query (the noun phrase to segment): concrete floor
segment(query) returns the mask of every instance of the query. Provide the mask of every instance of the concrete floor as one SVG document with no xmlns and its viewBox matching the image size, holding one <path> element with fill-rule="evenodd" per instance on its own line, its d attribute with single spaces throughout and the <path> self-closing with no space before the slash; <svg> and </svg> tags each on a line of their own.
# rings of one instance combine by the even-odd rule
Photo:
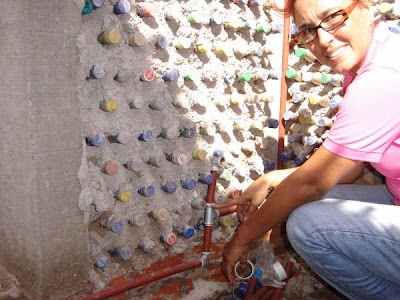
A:
<svg viewBox="0 0 400 300">
<path fill-rule="evenodd" d="M 232 300 L 232 288 L 226 281 L 219 267 L 219 261 L 214 261 L 208 268 L 200 268 L 185 272 L 167 278 L 130 291 L 124 294 L 111 297 L 112 300 L 132 300 L 136 299 L 145 300 Z M 295 267 L 297 271 L 297 276 L 290 279 L 285 287 L 283 291 L 283 299 L 288 300 L 342 300 L 346 299 L 333 290 L 313 273 L 303 261 L 290 248 L 284 247 L 280 247 L 277 255 L 284 264 L 290 260 L 295 262 Z M 0 265 L 0 300 L 28 300 L 19 289 L 17 280 L 4 269 Z M 179 263 L 174 257 L 169 257 L 163 260 L 162 268 Z M 115 286 L 124 282 L 131 278 L 117 278 L 110 282 L 109 286 Z M 221 252 L 224 243 L 218 243 L 213 250 L 217 252 Z M 82 293 L 70 297 L 64 300 L 78 299 L 86 293 Z M 152 270 L 156 267 L 151 267 L 148 271 Z M 190 255 L 197 255 L 194 252 Z"/>
</svg>

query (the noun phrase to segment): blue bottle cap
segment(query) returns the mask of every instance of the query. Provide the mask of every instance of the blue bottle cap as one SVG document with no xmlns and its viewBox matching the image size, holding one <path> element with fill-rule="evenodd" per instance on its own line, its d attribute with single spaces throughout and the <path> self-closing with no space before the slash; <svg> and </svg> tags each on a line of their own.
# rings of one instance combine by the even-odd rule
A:
<svg viewBox="0 0 400 300">
<path fill-rule="evenodd" d="M 187 226 L 186 225 L 184 226 L 179 230 L 179 234 L 183 235 L 185 238 L 189 238 L 193 237 L 193 236 L 195 232 L 193 227 Z"/>
<path fill-rule="evenodd" d="M 240 282 L 238 289 L 238 294 L 242 296 L 245 296 L 247 292 L 248 288 L 248 283 L 244 281 Z"/>
<path fill-rule="evenodd" d="M 197 132 L 196 128 L 183 128 L 182 131 L 182 136 L 189 138 L 193 138 L 193 137 L 197 136 Z"/>
<path fill-rule="evenodd" d="M 244 170 L 242 169 L 236 169 L 238 168 L 234 169 L 234 175 L 237 176 L 244 177 L 246 174 Z"/>
<path fill-rule="evenodd" d="M 91 0 L 92 4 L 93 4 L 93 8 L 96 8 L 94 9 L 102 7 L 104 4 L 104 0 Z"/>
<path fill-rule="evenodd" d="M 309 145 L 314 145 L 317 141 L 317 137 L 315 136 L 307 136 L 306 139 L 306 143 Z"/>
<path fill-rule="evenodd" d="M 181 184 L 183 188 L 190 190 L 191 190 L 195 189 L 197 184 L 195 179 L 191 178 L 186 178 L 185 180 L 181 180 Z"/>
<path fill-rule="evenodd" d="M 270 118 L 267 121 L 267 126 L 270 128 L 278 128 L 279 126 L 279 120 Z"/>
<path fill-rule="evenodd" d="M 161 186 L 161 189 L 165 192 L 170 193 L 174 193 L 177 189 L 177 184 L 174 182 L 167 182 L 167 183 Z"/>
<path fill-rule="evenodd" d="M 100 79 L 104 77 L 106 73 L 106 68 L 101 66 L 93 65 L 90 70 L 89 75 L 91 78 L 96 79 Z"/>
<path fill-rule="evenodd" d="M 291 111 L 286 111 L 285 113 L 284 111 L 283 118 L 285 121 L 289 121 L 289 120 L 293 119 L 293 117 L 294 113 Z"/>
<path fill-rule="evenodd" d="M 128 247 L 124 247 L 118 246 L 120 247 L 117 247 L 115 252 L 116 256 L 124 260 L 127 260 L 131 258 L 132 254 L 132 252 L 130 248 Z"/>
<path fill-rule="evenodd" d="M 152 130 L 148 130 L 143 133 L 141 135 L 140 133 L 139 140 L 147 142 L 151 140 L 152 136 Z"/>
<path fill-rule="evenodd" d="M 125 14 L 129 12 L 131 7 L 129 1 L 125 0 L 119 0 L 114 6 L 114 10 L 113 10 L 115 14 Z"/>
<path fill-rule="evenodd" d="M 123 227 L 123 222 L 121 220 L 117 220 L 115 221 L 111 221 L 109 225 L 110 229 L 115 233 L 121 232 Z"/>
<path fill-rule="evenodd" d="M 279 157 L 280 161 L 283 162 L 287 161 L 291 159 L 292 153 L 290 152 L 284 152 L 280 154 Z"/>
<path fill-rule="evenodd" d="M 213 176 L 210 174 L 206 174 L 203 173 L 199 174 L 199 182 L 203 183 L 204 184 L 210 185 L 213 181 Z"/>
<path fill-rule="evenodd" d="M 224 78 L 224 83 L 229 84 L 233 81 L 228 77 L 226 75 Z"/>
<path fill-rule="evenodd" d="M 162 75 L 162 79 L 165 81 L 174 81 L 178 79 L 179 75 L 178 71 L 175 69 L 167 72 L 166 72 Z"/>
<path fill-rule="evenodd" d="M 262 270 L 260 268 L 256 268 L 253 276 L 254 277 L 258 279 L 261 279 L 262 277 Z"/>
<path fill-rule="evenodd" d="M 103 268 L 107 265 L 108 261 L 108 260 L 107 256 L 104 255 L 100 255 L 97 259 L 94 265 L 99 268 Z"/>
<path fill-rule="evenodd" d="M 334 108 L 338 107 L 339 105 L 338 100 L 337 102 L 335 98 L 333 98 L 329 100 L 329 107 Z"/>
<path fill-rule="evenodd" d="M 214 150 L 213 155 L 216 157 L 222 157 L 224 154 L 224 150 L 219 149 L 215 149 L 217 150 Z"/>
<path fill-rule="evenodd" d="M 162 37 L 157 41 L 156 45 L 158 48 L 165 49 L 168 47 L 168 42 L 169 42 L 167 37 L 164 36 Z"/>
<path fill-rule="evenodd" d="M 304 100 L 304 96 L 301 94 L 297 93 L 292 96 L 292 100 L 295 104 L 296 103 L 300 102 Z"/>
<path fill-rule="evenodd" d="M 395 27 L 392 27 L 391 29 L 390 27 L 390 31 L 396 34 L 399 34 L 400 33 L 400 29 Z"/>
<path fill-rule="evenodd" d="M 292 143 L 295 142 L 300 141 L 300 136 L 297 134 L 290 134 L 288 137 L 288 142 Z"/>
<path fill-rule="evenodd" d="M 252 4 L 255 6 L 262 6 L 264 4 L 264 0 L 252 0 Z"/>
<path fill-rule="evenodd" d="M 264 164 L 264 168 L 268 170 L 274 170 L 276 168 L 276 164 L 275 161 L 271 160 L 267 160 Z"/>
<path fill-rule="evenodd" d="M 87 138 L 87 143 L 92 146 L 99 147 L 103 146 L 105 142 L 105 138 L 104 134 L 96 134 L 95 136 L 91 138 Z"/>
<path fill-rule="evenodd" d="M 304 163 L 305 159 L 301 157 L 297 157 L 294 159 L 294 163 L 298 166 L 302 165 Z"/>
<path fill-rule="evenodd" d="M 222 16 L 218 14 L 215 14 L 211 16 L 210 19 L 209 23 L 212 25 L 221 25 L 223 21 Z"/>
<path fill-rule="evenodd" d="M 204 222 L 203 218 L 199 218 L 194 226 L 194 230 L 195 229 L 198 231 L 204 230 Z"/>
<path fill-rule="evenodd" d="M 261 57 L 263 55 L 264 51 L 263 47 L 261 46 L 259 46 L 255 51 L 255 55 L 259 57 Z"/>
<path fill-rule="evenodd" d="M 292 24 L 291 23 L 290 30 L 290 34 L 293 35 L 297 33 L 298 33 L 298 29 L 296 25 Z"/>
<path fill-rule="evenodd" d="M 279 79 L 279 76 L 277 72 L 272 70 L 268 72 L 268 78 L 271 79 Z"/>
<path fill-rule="evenodd" d="M 154 195 L 155 191 L 155 190 L 154 186 L 150 185 L 150 186 L 140 188 L 138 192 L 141 195 L 146 197 L 150 197 Z"/>
</svg>

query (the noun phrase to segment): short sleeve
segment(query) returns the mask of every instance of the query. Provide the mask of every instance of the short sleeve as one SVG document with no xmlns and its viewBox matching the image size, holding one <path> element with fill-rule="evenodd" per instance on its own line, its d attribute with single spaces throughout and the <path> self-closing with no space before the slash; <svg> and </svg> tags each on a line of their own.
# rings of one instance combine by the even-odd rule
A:
<svg viewBox="0 0 400 300">
<path fill-rule="evenodd" d="M 400 127 L 400 72 L 390 68 L 384 67 L 371 67 L 371 69 L 359 74 L 348 87 L 341 106 L 327 138 L 323 144 L 327 150 L 340 156 L 346 158 L 376 163 L 380 161 L 382 155 L 389 146 L 399 137 Z"/>
</svg>

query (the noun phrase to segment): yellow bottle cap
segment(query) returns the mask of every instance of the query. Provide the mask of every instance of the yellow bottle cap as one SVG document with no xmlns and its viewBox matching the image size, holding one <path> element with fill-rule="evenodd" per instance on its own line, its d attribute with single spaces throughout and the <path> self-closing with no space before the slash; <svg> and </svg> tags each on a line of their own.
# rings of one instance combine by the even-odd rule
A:
<svg viewBox="0 0 400 300">
<path fill-rule="evenodd" d="M 230 225 L 231 223 L 232 225 L 232 217 L 230 216 L 223 216 L 219 218 L 219 224 L 226 227 Z"/>
<path fill-rule="evenodd" d="M 387 3 L 388 2 L 384 2 L 379 5 L 379 9 L 380 13 L 385 14 L 391 11 L 392 7 L 391 4 Z"/>
<path fill-rule="evenodd" d="M 118 193 L 118 199 L 123 202 L 129 202 L 131 200 L 132 196 L 132 192 L 128 191 L 123 191 Z"/>
<path fill-rule="evenodd" d="M 119 31 L 115 29 L 111 29 L 113 30 L 109 30 L 105 32 L 104 33 L 104 39 L 105 43 L 110 44 L 117 44 L 119 43 L 121 39 L 121 35 Z"/>
<path fill-rule="evenodd" d="M 205 160 L 207 154 L 206 150 L 205 150 L 201 148 L 195 148 L 194 152 L 193 153 L 193 158 L 196 159 L 201 160 Z"/>
<path fill-rule="evenodd" d="M 299 123 L 304 124 L 308 124 L 312 125 L 316 123 L 316 122 L 315 118 L 307 118 L 301 115 L 300 115 L 298 119 L 299 121 Z"/>
<path fill-rule="evenodd" d="M 211 44 L 207 43 L 201 43 L 203 44 L 198 44 L 197 47 L 198 51 L 201 52 L 208 52 L 210 51 L 212 47 Z"/>
<path fill-rule="evenodd" d="M 309 103 L 312 105 L 318 105 L 320 103 L 321 99 L 322 98 L 318 95 L 312 95 L 309 99 Z"/>
<path fill-rule="evenodd" d="M 112 111 L 116 110 L 117 108 L 117 103 L 114 99 L 110 99 L 106 101 L 105 108 L 106 110 L 111 112 Z"/>
</svg>

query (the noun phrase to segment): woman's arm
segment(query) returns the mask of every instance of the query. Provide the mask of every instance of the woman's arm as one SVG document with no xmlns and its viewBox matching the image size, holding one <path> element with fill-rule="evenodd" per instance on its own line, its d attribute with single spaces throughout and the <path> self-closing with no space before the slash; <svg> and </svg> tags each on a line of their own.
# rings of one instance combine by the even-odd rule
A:
<svg viewBox="0 0 400 300">
<path fill-rule="evenodd" d="M 223 269 L 229 280 L 234 281 L 233 266 L 249 248 L 250 244 L 255 240 L 259 238 L 267 231 L 284 221 L 294 209 L 301 205 L 311 201 L 319 200 L 334 186 L 340 182 L 346 182 L 354 177 L 356 173 L 360 174 L 362 162 L 345 159 L 330 152 L 321 146 L 312 157 L 280 183 L 270 195 L 262 207 L 248 218 L 238 229 L 231 241 L 229 242 L 224 251 Z"/>
</svg>

